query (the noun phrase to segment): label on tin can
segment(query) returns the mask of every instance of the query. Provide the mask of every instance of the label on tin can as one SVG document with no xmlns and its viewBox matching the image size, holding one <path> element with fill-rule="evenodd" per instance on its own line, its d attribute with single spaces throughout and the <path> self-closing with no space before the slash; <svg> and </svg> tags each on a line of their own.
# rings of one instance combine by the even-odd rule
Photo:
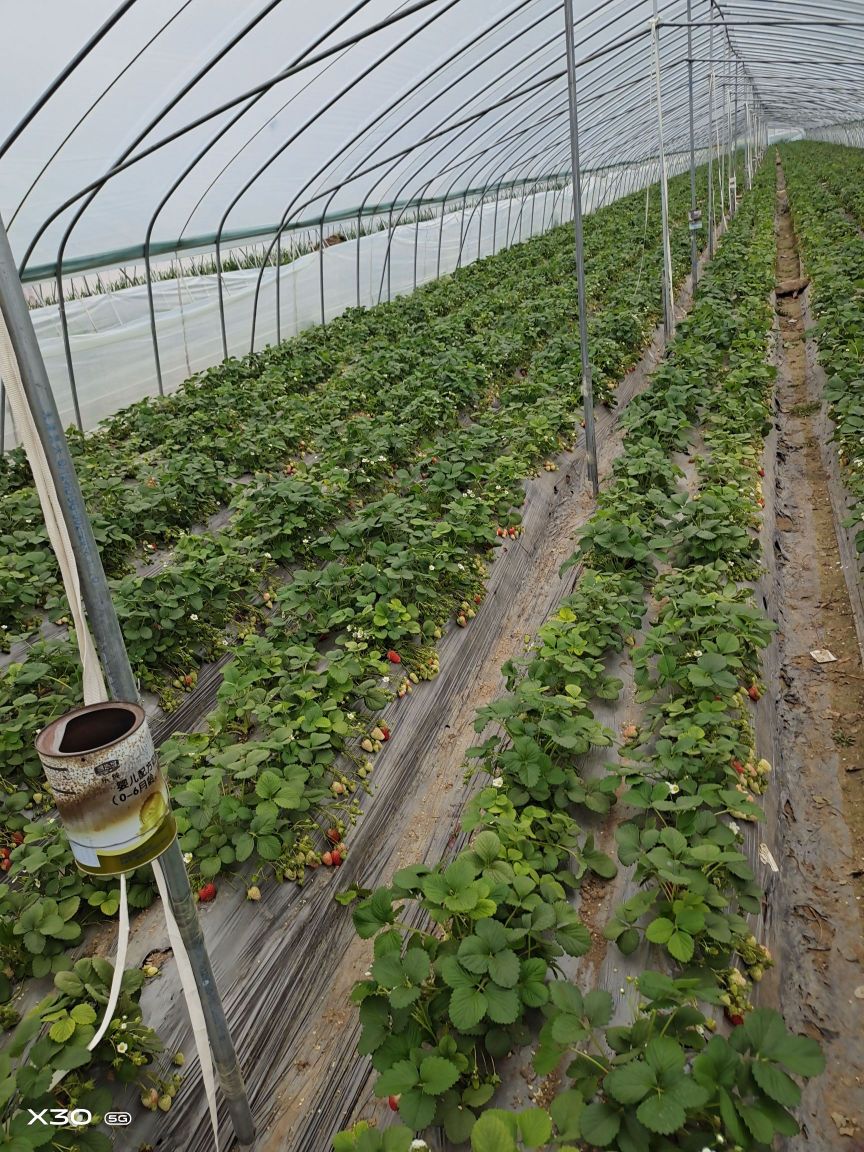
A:
<svg viewBox="0 0 864 1152">
<path fill-rule="evenodd" d="M 135 704 L 111 703 L 90 706 L 70 713 L 51 724 L 37 738 L 36 747 L 76 862 L 85 871 L 109 876 L 136 868 L 160 855 L 177 835 L 167 787 L 161 774 L 157 756 L 143 710 Z"/>
</svg>

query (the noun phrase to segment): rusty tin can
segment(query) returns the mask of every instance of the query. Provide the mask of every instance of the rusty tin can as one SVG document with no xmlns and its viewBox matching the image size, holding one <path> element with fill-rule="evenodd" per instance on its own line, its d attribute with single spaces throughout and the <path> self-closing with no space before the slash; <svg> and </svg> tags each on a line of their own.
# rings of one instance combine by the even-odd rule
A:
<svg viewBox="0 0 864 1152">
<path fill-rule="evenodd" d="M 158 759 L 144 711 L 137 703 L 109 702 L 82 707 L 57 719 L 38 734 L 35 745 L 76 862 L 84 872 L 101 875 L 115 875 L 135 868 L 158 857 L 176 837 L 176 824 L 171 810 L 167 785 L 159 769 Z"/>
</svg>

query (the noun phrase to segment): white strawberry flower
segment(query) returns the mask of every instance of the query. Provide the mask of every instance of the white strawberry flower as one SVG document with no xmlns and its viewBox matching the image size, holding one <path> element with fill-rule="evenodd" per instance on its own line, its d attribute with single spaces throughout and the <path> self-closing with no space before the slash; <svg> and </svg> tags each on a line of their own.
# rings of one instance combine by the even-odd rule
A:
<svg viewBox="0 0 864 1152">
<path fill-rule="evenodd" d="M 117 1045 L 117 1052 L 123 1054 L 128 1050 L 128 1045 L 122 1042 Z"/>
<path fill-rule="evenodd" d="M 678 785 L 670 783 L 671 784 L 667 784 L 668 790 L 668 795 L 675 795 L 679 793 L 680 789 Z"/>
<path fill-rule="evenodd" d="M 504 780 L 502 776 L 497 776 L 492 779 L 491 783 L 493 787 L 497 788 L 501 788 L 504 784 Z"/>
</svg>

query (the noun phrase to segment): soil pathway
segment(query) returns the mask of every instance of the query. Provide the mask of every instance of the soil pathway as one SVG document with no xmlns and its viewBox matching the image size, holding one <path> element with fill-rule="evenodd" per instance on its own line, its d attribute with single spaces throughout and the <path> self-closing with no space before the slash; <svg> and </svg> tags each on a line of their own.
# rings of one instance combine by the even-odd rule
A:
<svg viewBox="0 0 864 1152">
<path fill-rule="evenodd" d="M 861 901 L 864 894 L 864 678 L 852 604 L 847 589 L 823 452 L 824 417 L 820 383 L 807 334 L 806 290 L 778 297 L 777 456 L 773 500 L 776 510 L 773 569 L 780 627 L 777 640 L 779 675 L 776 681 L 776 856 L 780 871 L 770 895 L 778 968 L 764 993 L 777 993 L 788 1027 L 808 1033 L 822 1043 L 827 1059 L 827 1072 L 805 1090 L 801 1135 L 788 1143 L 795 1152 L 864 1151 L 864 955 Z M 802 271 L 781 166 L 777 163 L 777 285 L 800 279 Z M 826 648 L 836 659 L 820 665 L 810 653 Z"/>
</svg>

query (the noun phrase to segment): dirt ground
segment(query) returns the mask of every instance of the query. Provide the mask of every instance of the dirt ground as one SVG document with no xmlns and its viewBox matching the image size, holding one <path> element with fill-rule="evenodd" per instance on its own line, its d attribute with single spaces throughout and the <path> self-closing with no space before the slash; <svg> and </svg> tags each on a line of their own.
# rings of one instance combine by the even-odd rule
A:
<svg viewBox="0 0 864 1152">
<path fill-rule="evenodd" d="M 821 385 L 807 331 L 806 292 L 777 298 L 778 321 L 774 555 L 768 563 L 775 577 L 778 617 L 776 706 L 777 794 L 776 856 L 781 871 L 771 894 L 771 918 L 778 956 L 774 984 L 789 1026 L 809 1033 L 823 1044 L 828 1062 L 826 1074 L 806 1090 L 802 1134 L 788 1143 L 794 1150 L 864 1150 L 864 954 L 861 905 L 864 881 L 864 674 L 846 576 L 859 581 L 838 547 L 838 528 L 824 461 L 824 418 Z M 781 169 L 778 164 L 777 228 L 777 285 L 798 278 L 802 272 Z M 820 665 L 810 654 L 827 648 L 836 659 Z"/>
</svg>

